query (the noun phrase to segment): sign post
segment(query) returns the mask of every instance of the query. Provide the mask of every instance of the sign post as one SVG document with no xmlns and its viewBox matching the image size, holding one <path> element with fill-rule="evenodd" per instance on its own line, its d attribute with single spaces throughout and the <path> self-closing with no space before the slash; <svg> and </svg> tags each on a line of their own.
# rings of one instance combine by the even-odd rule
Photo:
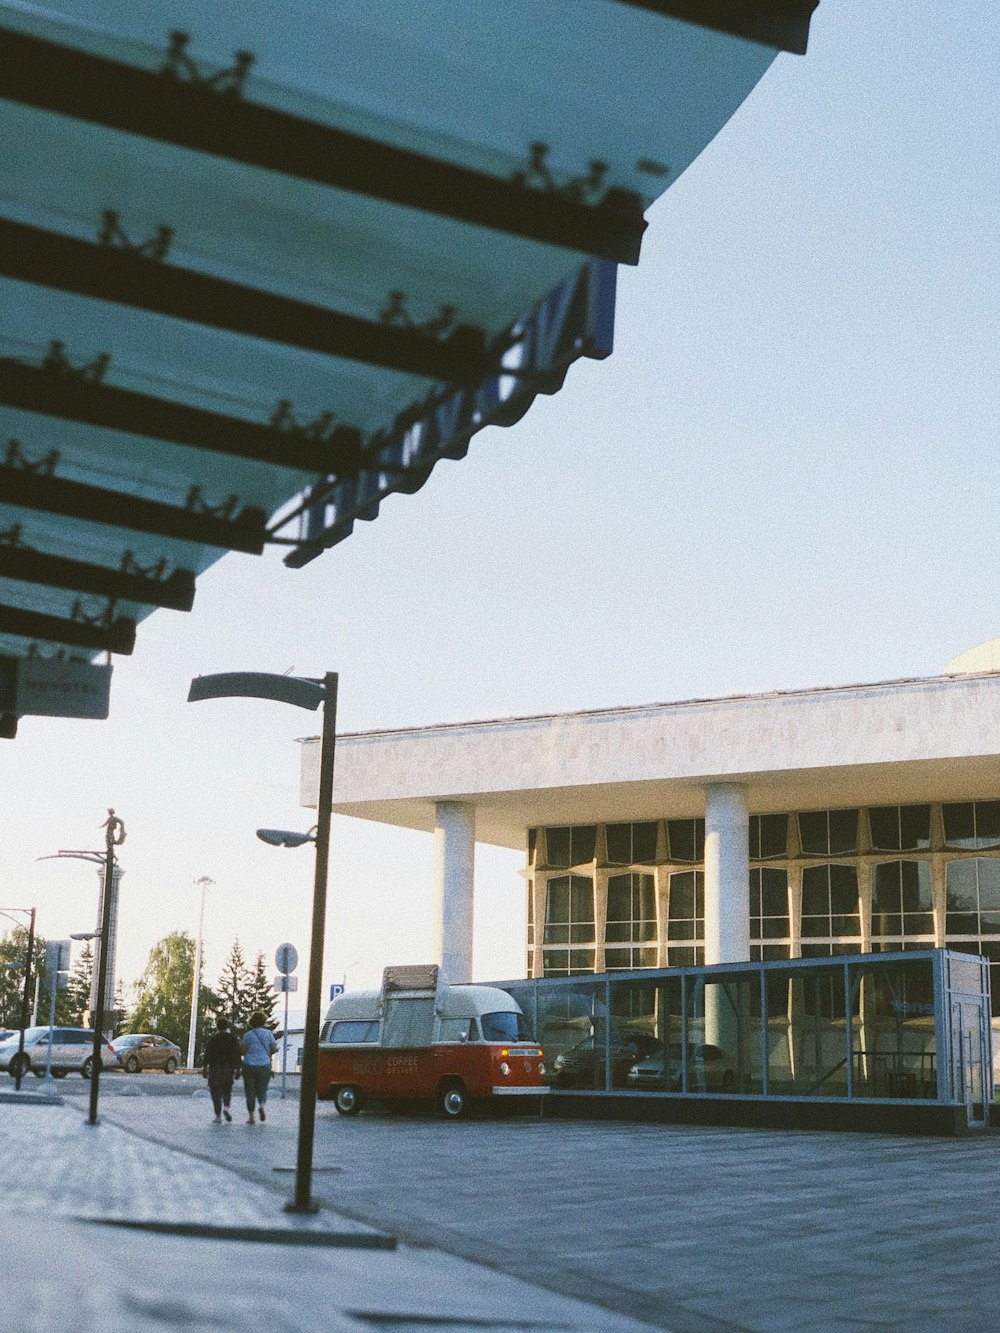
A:
<svg viewBox="0 0 1000 1333">
<path fill-rule="evenodd" d="M 275 988 L 284 992 L 284 1017 L 282 1051 L 281 1086 L 281 1099 L 286 1097 L 287 1052 L 288 1048 L 288 996 L 290 991 L 297 990 L 297 978 L 292 976 L 298 962 L 298 953 L 291 943 L 284 943 L 278 947 L 275 957 L 275 965 L 281 975 L 275 979 Z"/>
<path fill-rule="evenodd" d="M 68 982 L 70 962 L 70 940 L 51 940 L 46 943 L 45 958 L 45 966 L 51 978 L 49 1035 L 45 1079 L 47 1087 L 50 1091 L 53 1084 L 51 1068 L 57 990 L 66 988 Z"/>
</svg>

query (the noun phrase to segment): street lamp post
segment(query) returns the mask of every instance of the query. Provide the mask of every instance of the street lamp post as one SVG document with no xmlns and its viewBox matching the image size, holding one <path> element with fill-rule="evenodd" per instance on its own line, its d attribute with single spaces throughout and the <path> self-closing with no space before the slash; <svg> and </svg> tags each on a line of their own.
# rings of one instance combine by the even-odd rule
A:
<svg viewBox="0 0 1000 1333">
<path fill-rule="evenodd" d="M 36 915 L 36 908 L 12 908 L 3 910 L 4 915 L 14 912 L 29 915 L 29 928 L 26 952 L 25 975 L 22 999 L 19 1044 L 15 1076 L 15 1090 L 20 1091 L 23 1075 L 24 1053 L 24 1035 L 30 1013 L 31 967 L 33 955 Z"/>
<path fill-rule="evenodd" d="M 93 935 L 98 941 L 98 971 L 96 1001 L 91 1018 L 94 1034 L 91 1063 L 89 1113 L 87 1123 L 93 1126 L 98 1124 L 99 1077 L 102 1059 L 103 1028 L 108 970 L 108 956 L 111 931 L 114 872 L 116 867 L 115 848 L 125 841 L 126 833 L 123 821 L 117 817 L 113 808 L 108 809 L 108 818 L 103 825 L 105 832 L 105 849 L 104 853 L 88 851 L 61 851 L 53 856 L 38 859 L 79 859 L 104 866 L 104 879 L 100 925 Z"/>
<path fill-rule="evenodd" d="M 201 975 L 205 902 L 207 888 L 216 882 L 209 877 L 203 876 L 193 882 L 201 888 L 199 918 L 194 965 L 194 971 L 187 1057 L 187 1065 L 189 1069 L 194 1067 Z"/>
<path fill-rule="evenodd" d="M 274 700 L 313 710 L 323 705 L 323 717 L 316 833 L 303 836 L 302 841 L 314 841 L 316 849 L 306 1013 L 299 1108 L 299 1131 L 294 1198 L 285 1207 L 291 1213 L 313 1213 L 319 1209 L 311 1194 L 317 1086 L 318 1043 L 321 1013 L 321 993 L 335 750 L 338 673 L 327 672 L 321 680 L 250 672 L 217 674 L 197 677 L 191 683 L 188 701 L 225 697 L 256 697 Z"/>
</svg>

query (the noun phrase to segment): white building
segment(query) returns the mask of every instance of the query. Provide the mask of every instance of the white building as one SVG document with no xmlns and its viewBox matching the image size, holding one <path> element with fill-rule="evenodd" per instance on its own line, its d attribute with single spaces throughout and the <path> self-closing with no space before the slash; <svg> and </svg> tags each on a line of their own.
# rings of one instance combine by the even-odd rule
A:
<svg viewBox="0 0 1000 1333">
<path fill-rule="evenodd" d="M 524 850 L 528 919 L 526 977 L 630 968 L 892 951 L 945 945 L 991 959 L 995 1015 L 1000 1005 L 1000 680 L 987 646 L 952 663 L 940 677 L 354 734 L 338 739 L 335 812 L 435 833 L 441 961 L 452 980 L 470 979 L 475 841 Z M 302 804 L 316 806 L 318 742 L 303 743 Z"/>
</svg>

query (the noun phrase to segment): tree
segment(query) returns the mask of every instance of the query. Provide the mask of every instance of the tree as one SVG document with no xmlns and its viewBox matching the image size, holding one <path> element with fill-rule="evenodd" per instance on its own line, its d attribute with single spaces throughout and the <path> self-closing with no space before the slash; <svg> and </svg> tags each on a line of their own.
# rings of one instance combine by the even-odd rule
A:
<svg viewBox="0 0 1000 1333">
<path fill-rule="evenodd" d="M 94 957 L 92 941 L 87 940 L 81 953 L 71 971 L 66 988 L 61 997 L 63 1001 L 66 1018 L 59 1020 L 75 1026 L 82 1025 L 84 1012 L 89 1010 Z"/>
<path fill-rule="evenodd" d="M 162 939 L 152 948 L 144 973 L 135 987 L 136 1002 L 128 1023 L 128 1030 L 134 1032 L 155 1032 L 175 1042 L 182 1050 L 186 1048 L 190 1023 L 195 944 L 188 932 L 176 931 Z M 199 1018 L 195 1048 L 202 1049 L 210 1028 L 210 1011 L 216 1006 L 217 998 L 209 988 L 202 986 L 199 993 Z"/>
<path fill-rule="evenodd" d="M 0 1026 L 12 1029 L 20 1028 L 22 1017 L 22 1003 L 28 932 L 27 926 L 18 924 L 7 934 L 0 938 Z M 45 941 L 35 936 L 29 1006 L 33 1000 L 35 970 L 44 958 Z"/>
<path fill-rule="evenodd" d="M 215 1013 L 226 1016 L 239 1034 L 246 1030 L 253 1005 L 250 995 L 253 976 L 247 964 L 237 936 L 232 945 L 217 986 L 214 1008 Z"/>
<path fill-rule="evenodd" d="M 258 1011 L 264 1015 L 266 1026 L 276 1033 L 280 1026 L 274 1015 L 274 1011 L 278 998 L 268 977 L 265 962 L 265 956 L 262 950 L 257 956 L 248 991 L 251 1012 Z"/>
</svg>

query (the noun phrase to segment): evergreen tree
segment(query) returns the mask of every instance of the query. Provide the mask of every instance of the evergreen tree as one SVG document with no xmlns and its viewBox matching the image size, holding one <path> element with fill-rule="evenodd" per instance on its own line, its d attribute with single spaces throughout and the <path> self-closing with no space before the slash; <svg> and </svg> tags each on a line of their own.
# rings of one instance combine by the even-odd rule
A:
<svg viewBox="0 0 1000 1333">
<path fill-rule="evenodd" d="M 84 1012 L 89 1009 L 91 983 L 94 959 L 92 941 L 87 940 L 81 953 L 71 971 L 66 990 L 59 995 L 61 1004 L 57 1001 L 57 1013 L 61 1007 L 66 1018 L 60 1017 L 59 1021 L 74 1026 L 82 1026 Z"/>
<path fill-rule="evenodd" d="M 276 1034 L 280 1024 L 274 1016 L 274 1010 L 279 1000 L 268 977 L 264 954 L 261 950 L 257 956 L 248 991 L 248 997 L 251 1003 L 250 1012 L 258 1011 L 264 1015 L 266 1026 Z"/>
<path fill-rule="evenodd" d="M 130 1011 L 124 985 L 119 978 L 115 990 L 114 1002 L 118 1017 L 116 1025 L 116 1032 L 125 1032 L 130 1030 Z"/>
<path fill-rule="evenodd" d="M 238 1034 L 246 1030 L 253 1005 L 250 995 L 253 974 L 247 965 L 238 937 L 234 940 L 217 985 L 214 1007 L 215 1014 L 226 1016 Z"/>
</svg>

